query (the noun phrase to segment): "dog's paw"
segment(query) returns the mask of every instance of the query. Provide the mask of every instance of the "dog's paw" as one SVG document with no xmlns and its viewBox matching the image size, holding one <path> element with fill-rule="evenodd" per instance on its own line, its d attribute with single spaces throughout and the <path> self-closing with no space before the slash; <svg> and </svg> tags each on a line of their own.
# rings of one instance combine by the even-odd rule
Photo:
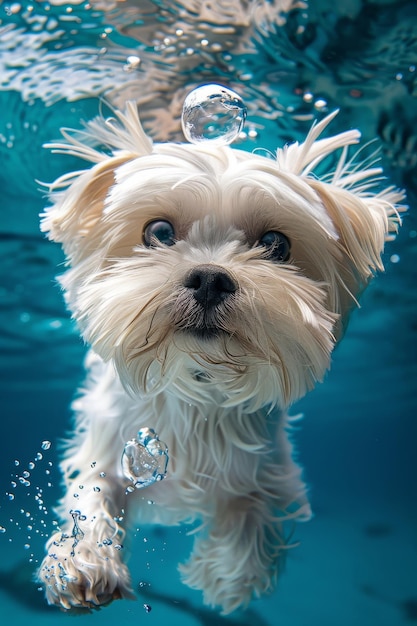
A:
<svg viewBox="0 0 417 626">
<path fill-rule="evenodd" d="M 193 589 L 202 590 L 205 604 L 214 607 L 221 607 L 223 615 L 227 615 L 240 608 L 246 608 L 252 598 L 272 590 L 275 571 L 267 564 L 252 558 L 250 553 L 239 555 L 236 551 L 233 555 L 224 544 L 216 546 L 211 540 L 198 542 L 189 561 L 179 566 L 183 582 Z"/>
<path fill-rule="evenodd" d="M 72 537 L 58 533 L 49 540 L 47 547 L 48 552 L 37 573 L 37 579 L 44 585 L 46 597 L 49 604 L 58 606 L 67 610 L 74 608 L 92 609 L 107 604 L 116 599 L 127 598 L 135 598 L 130 586 L 130 579 L 128 569 L 122 562 L 120 558 L 120 546 L 115 546 L 111 543 L 98 543 L 92 544 L 84 539 L 76 543 Z"/>
</svg>

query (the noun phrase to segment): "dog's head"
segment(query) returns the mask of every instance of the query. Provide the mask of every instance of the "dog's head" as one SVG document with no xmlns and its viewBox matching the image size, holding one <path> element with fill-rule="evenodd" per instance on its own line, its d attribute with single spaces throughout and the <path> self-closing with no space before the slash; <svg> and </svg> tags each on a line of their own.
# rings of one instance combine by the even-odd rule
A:
<svg viewBox="0 0 417 626">
<path fill-rule="evenodd" d="M 68 144 L 54 144 L 55 150 L 75 154 L 95 163 L 89 170 L 65 175 L 52 185 L 53 206 L 44 214 L 42 227 L 53 240 L 62 242 L 70 268 L 61 280 L 66 291 L 67 303 L 86 340 L 104 360 L 113 360 L 125 387 L 137 393 L 157 393 L 164 387 L 191 401 L 216 401 L 230 404 L 245 403 L 250 411 L 272 402 L 284 406 L 301 397 L 327 371 L 333 346 L 340 337 L 348 315 L 373 273 L 380 268 L 384 241 L 396 230 L 402 194 L 391 188 L 375 192 L 380 169 L 364 168 L 346 159 L 347 145 L 358 142 L 359 132 L 351 131 L 321 140 L 319 136 L 334 114 L 313 127 L 304 143 L 279 149 L 275 159 L 222 146 L 177 144 L 155 144 L 144 134 L 134 104 L 128 104 L 125 114 L 117 113 L 117 120 L 90 122 L 85 142 L 65 132 Z M 319 162 L 341 148 L 334 171 L 319 180 L 312 172 Z M 88 146 L 92 139 L 108 148 L 107 152 Z"/>
</svg>

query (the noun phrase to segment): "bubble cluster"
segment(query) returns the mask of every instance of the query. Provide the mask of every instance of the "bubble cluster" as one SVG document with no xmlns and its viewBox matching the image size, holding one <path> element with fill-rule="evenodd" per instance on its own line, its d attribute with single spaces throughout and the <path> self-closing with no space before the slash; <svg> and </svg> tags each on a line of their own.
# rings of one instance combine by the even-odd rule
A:
<svg viewBox="0 0 417 626">
<path fill-rule="evenodd" d="M 49 478 L 53 464 L 45 459 L 43 452 L 37 451 L 32 460 L 25 463 L 18 459 L 14 459 L 14 472 L 12 472 L 9 487 L 5 494 L 9 507 L 2 507 L 3 516 L 8 514 L 8 519 L 0 519 L 0 532 L 9 542 L 20 545 L 26 552 L 32 548 L 32 541 L 36 538 L 44 538 L 50 535 L 50 527 L 49 512 L 44 499 L 44 490 L 53 486 Z M 49 450 L 52 443 L 43 441 L 40 445 L 41 450 Z M 32 562 L 34 556 L 32 552 L 28 560 Z M 52 526 L 57 526 L 58 522 L 52 520 Z"/>
<path fill-rule="evenodd" d="M 184 135 L 188 141 L 195 144 L 208 141 L 213 144 L 220 145 L 227 145 L 233 142 L 239 135 L 243 128 L 247 113 L 247 109 L 240 96 L 229 88 L 216 84 L 208 84 L 197 88 L 188 94 L 184 102 L 182 114 L 182 127 Z"/>
</svg>

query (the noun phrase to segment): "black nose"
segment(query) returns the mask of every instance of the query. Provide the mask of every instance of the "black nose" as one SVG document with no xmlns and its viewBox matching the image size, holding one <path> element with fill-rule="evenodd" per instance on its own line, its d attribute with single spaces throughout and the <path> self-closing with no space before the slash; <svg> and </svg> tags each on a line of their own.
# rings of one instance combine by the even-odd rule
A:
<svg viewBox="0 0 417 626">
<path fill-rule="evenodd" d="M 198 265 L 189 273 L 184 282 L 184 286 L 191 290 L 196 301 L 207 309 L 213 307 L 222 302 L 237 290 L 237 284 L 228 272 L 217 266 L 209 265 Z"/>
</svg>

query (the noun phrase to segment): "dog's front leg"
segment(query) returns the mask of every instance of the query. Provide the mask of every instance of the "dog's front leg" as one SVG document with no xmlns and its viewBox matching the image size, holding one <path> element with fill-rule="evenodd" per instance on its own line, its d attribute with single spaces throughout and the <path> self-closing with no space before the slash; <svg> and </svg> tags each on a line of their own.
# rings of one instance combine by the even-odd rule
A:
<svg viewBox="0 0 417 626">
<path fill-rule="evenodd" d="M 57 510 L 61 520 L 60 530 L 49 539 L 46 546 L 47 554 L 38 571 L 38 579 L 44 584 L 48 602 L 67 609 L 74 607 L 92 607 L 108 603 L 113 599 L 131 596 L 129 572 L 122 560 L 124 531 L 121 525 L 125 512 L 126 482 L 121 473 L 120 462 L 123 444 L 118 432 L 118 422 L 113 411 L 102 409 L 107 406 L 103 388 L 97 385 L 77 400 L 74 406 L 77 412 L 77 421 L 74 435 L 61 463 L 65 492 Z M 96 410 L 101 405 L 102 411 Z"/>
<path fill-rule="evenodd" d="M 193 588 L 203 591 L 205 604 L 222 607 L 224 615 L 240 607 L 246 606 L 253 596 L 258 596 L 273 588 L 281 556 L 285 548 L 282 525 L 274 515 L 272 507 L 257 493 L 243 497 L 232 498 L 218 503 L 215 517 L 212 521 L 208 536 L 196 538 L 192 555 L 189 561 L 180 567 L 184 582 Z"/>
<path fill-rule="evenodd" d="M 68 481 L 66 494 L 61 502 L 60 509 L 64 521 L 59 532 L 55 533 L 46 544 L 47 554 L 38 571 L 38 578 L 44 583 L 48 602 L 69 609 L 73 607 L 94 607 L 105 604 L 114 599 L 131 596 L 129 573 L 127 568 L 121 561 L 124 532 L 120 525 L 123 509 L 124 489 L 118 480 L 103 472 L 101 476 L 92 470 L 89 476 L 81 473 L 75 478 Z"/>
</svg>

